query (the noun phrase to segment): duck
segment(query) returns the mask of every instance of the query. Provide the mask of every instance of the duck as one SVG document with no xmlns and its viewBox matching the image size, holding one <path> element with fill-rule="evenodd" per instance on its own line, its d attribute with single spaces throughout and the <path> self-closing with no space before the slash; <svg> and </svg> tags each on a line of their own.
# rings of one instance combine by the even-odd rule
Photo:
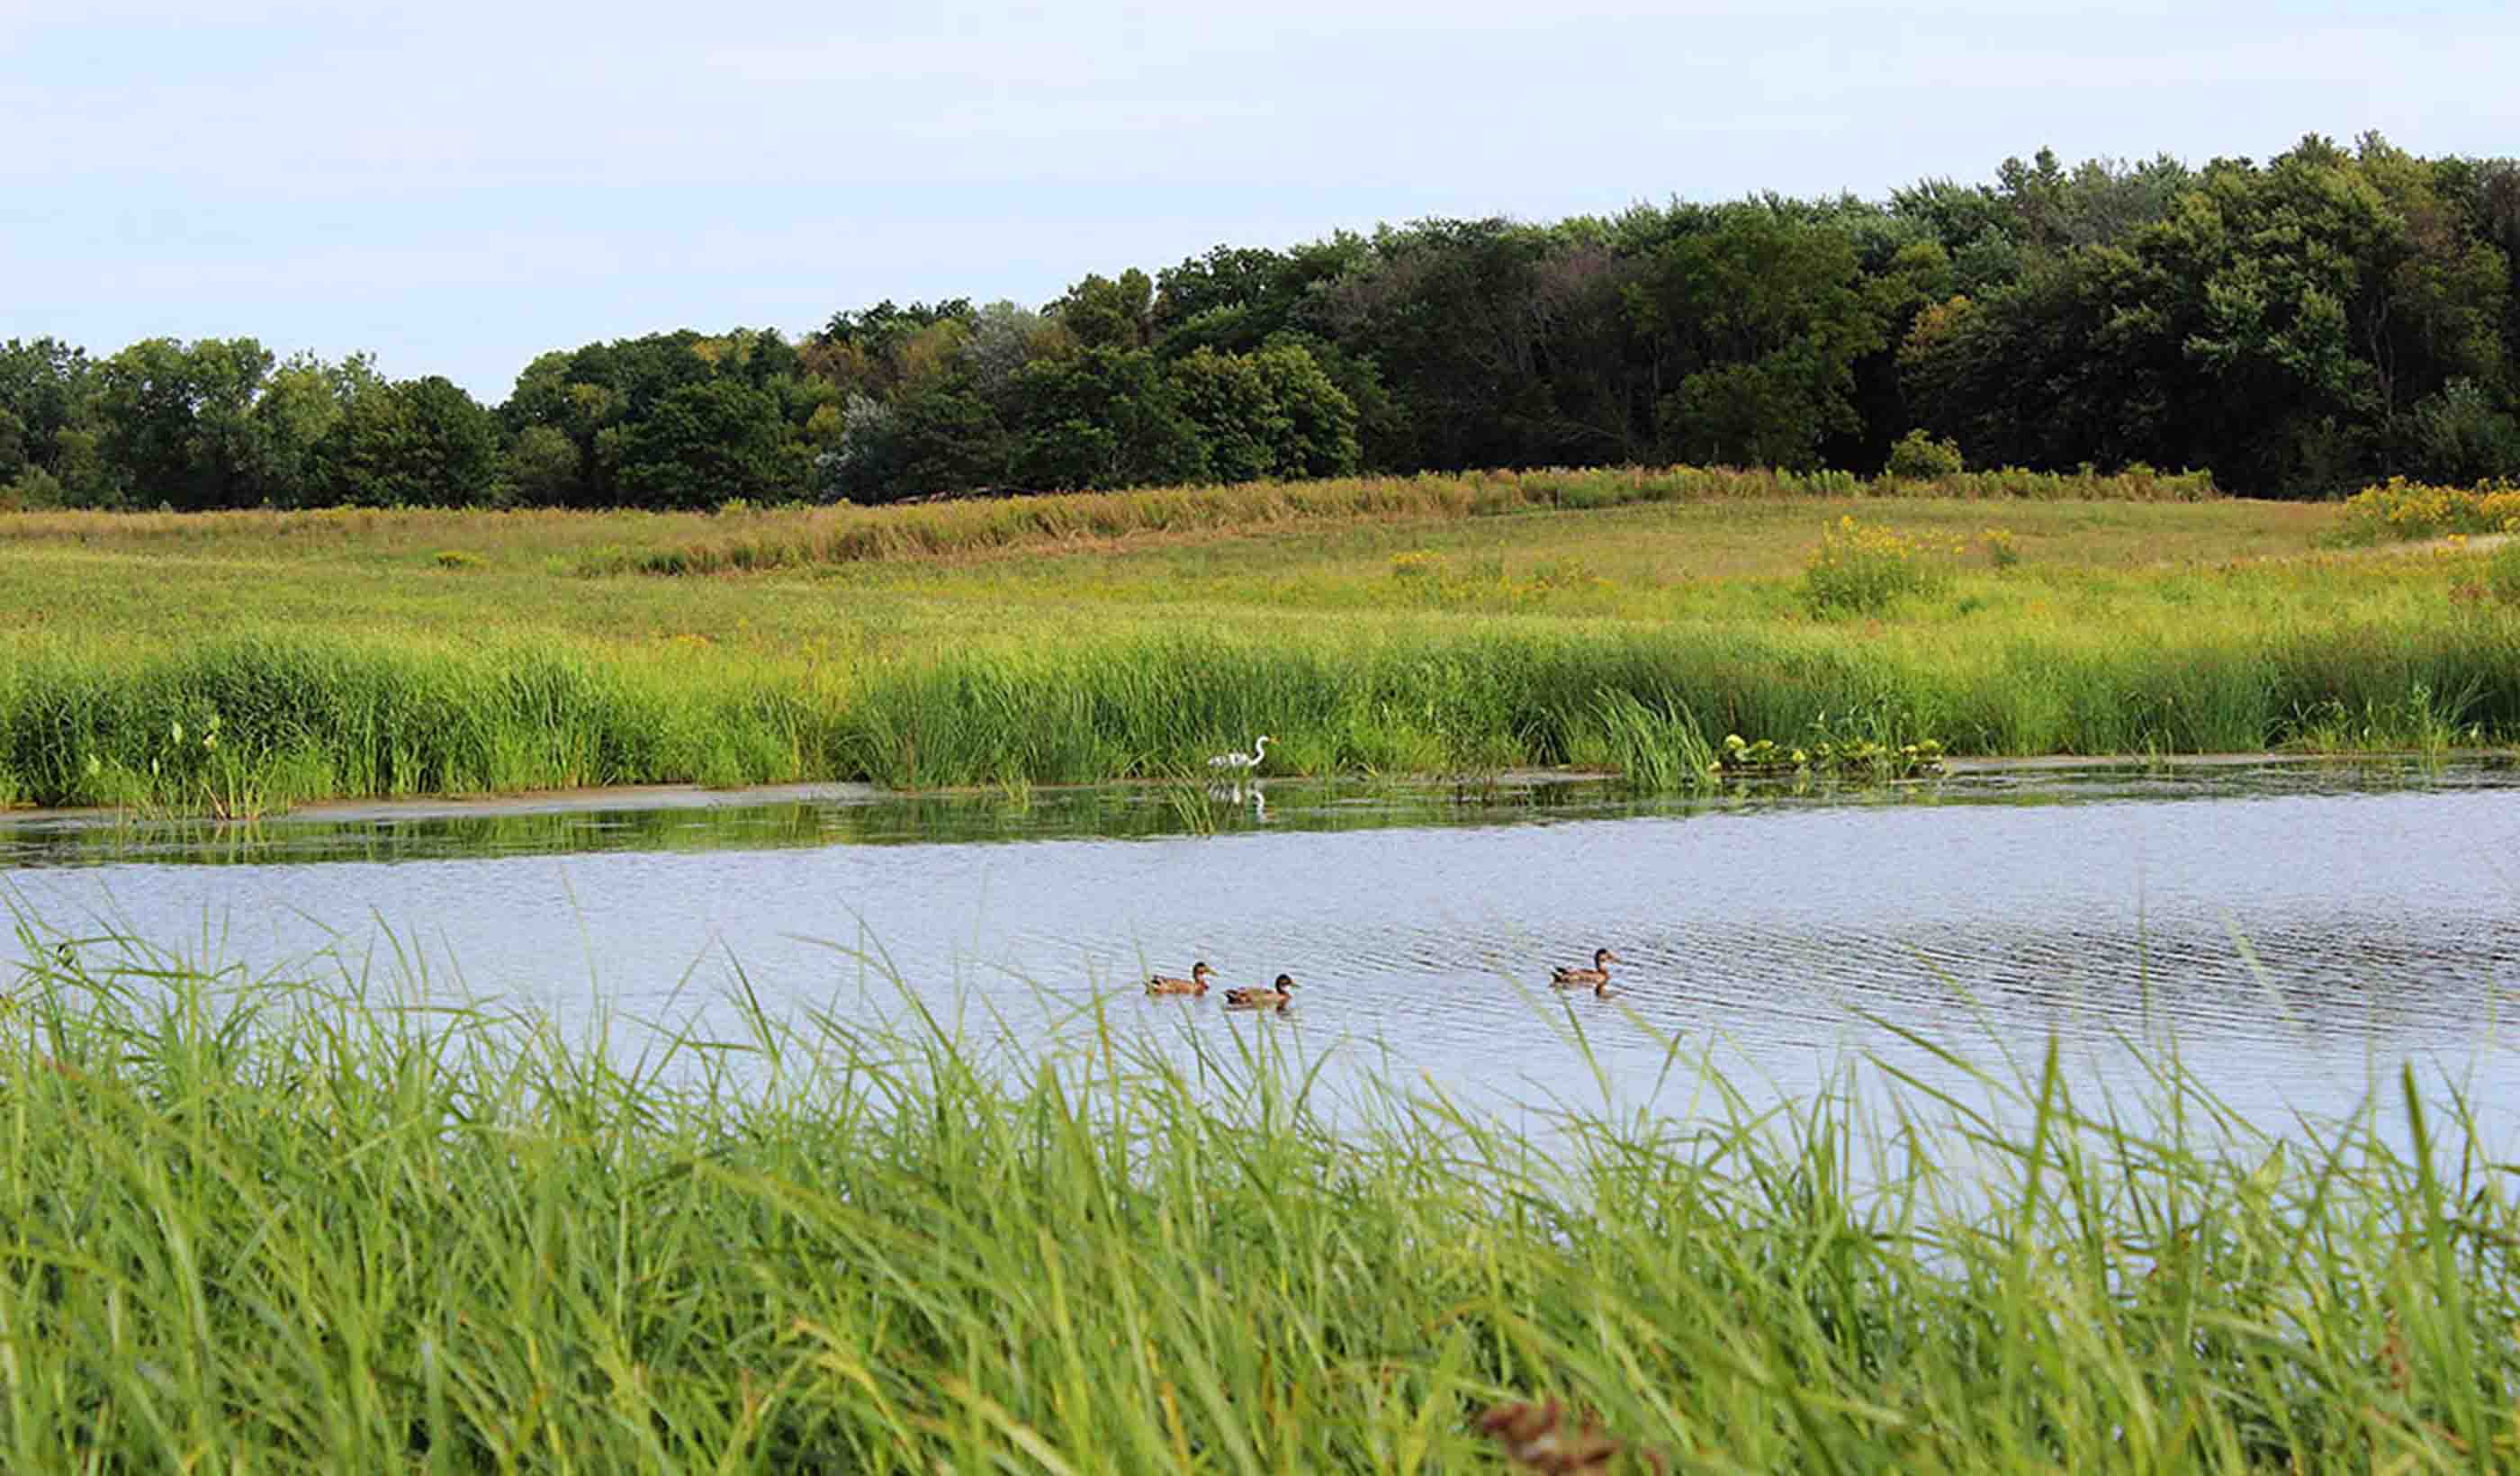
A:
<svg viewBox="0 0 2520 1476">
<path fill-rule="evenodd" d="M 1275 1007 L 1282 1010 L 1290 1000 L 1295 983 L 1288 974 L 1281 973 L 1276 977 L 1273 988 L 1254 987 L 1230 989 L 1226 992 L 1225 1002 L 1228 1008 L 1252 1009 Z"/>
<path fill-rule="evenodd" d="M 1607 963 L 1614 962 L 1625 962 L 1607 947 L 1595 950 L 1592 967 L 1560 966 L 1552 970 L 1551 982 L 1553 987 L 1563 989 L 1591 987 L 1598 996 L 1605 997 L 1610 993 Z"/>
<path fill-rule="evenodd" d="M 1189 978 L 1184 978 L 1154 974 L 1146 981 L 1145 990 L 1148 996 L 1171 995 L 1187 995 L 1203 996 L 1209 989 L 1208 979 L 1213 971 L 1207 962 L 1201 961 L 1194 963 Z"/>
</svg>

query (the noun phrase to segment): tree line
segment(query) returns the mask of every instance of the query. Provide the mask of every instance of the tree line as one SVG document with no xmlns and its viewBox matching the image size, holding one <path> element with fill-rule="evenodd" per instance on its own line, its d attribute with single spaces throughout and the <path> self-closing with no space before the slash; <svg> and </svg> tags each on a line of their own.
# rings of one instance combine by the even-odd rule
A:
<svg viewBox="0 0 2520 1476">
<path fill-rule="evenodd" d="M 1653 462 L 1877 469 L 1918 431 L 1981 466 L 2195 468 L 2254 496 L 2321 496 L 2391 471 L 2456 484 L 2520 475 L 2520 161 L 2417 157 L 2367 134 L 2349 149 L 2314 135 L 2272 160 L 2006 160 L 1985 184 L 1927 179 L 1887 198 L 1679 202 L 1546 223 L 1434 219 L 1275 249 L 1224 246 L 1167 268 L 1089 275 L 1041 308 L 964 299 L 842 310 L 812 333 L 674 331 L 541 354 L 495 408 L 440 377 L 391 380 L 367 360 L 280 359 L 253 339 L 144 340 L 103 359 L 46 337 L 0 347 L 0 505 L 202 508 L 431 505 L 711 508 L 731 499 L 880 502 L 943 494 L 1440 470 Z"/>
</svg>

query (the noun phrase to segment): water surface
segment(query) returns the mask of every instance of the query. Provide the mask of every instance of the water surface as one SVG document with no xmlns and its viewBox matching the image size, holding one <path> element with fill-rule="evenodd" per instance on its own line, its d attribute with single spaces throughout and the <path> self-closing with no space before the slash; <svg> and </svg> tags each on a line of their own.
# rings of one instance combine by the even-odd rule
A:
<svg viewBox="0 0 2520 1476">
<path fill-rule="evenodd" d="M 907 799 L 837 786 L 682 804 L 375 807 L 244 827 L 117 826 L 55 820 L 0 826 L 0 886 L 53 936 L 132 935 L 248 969 L 427 977 L 430 991 L 513 1003 L 578 1024 L 600 1011 L 721 1031 L 737 976 L 770 1007 L 900 1019 L 914 1000 L 976 1030 L 1083 1031 L 1099 998 L 1111 1024 L 1187 1044 L 1260 1030 L 1332 1059 L 1328 1083 L 1377 1081 L 1508 1109 L 1570 1104 L 1685 1114 L 1706 1110 L 1709 1070 L 1756 1096 L 1804 1096 L 1858 1051 L 1951 1089 L 1969 1079 L 1902 1033 L 1952 1044 L 1980 1063 L 2036 1062 L 2052 1040 L 2082 1084 L 2136 1096 L 2169 1050 L 2211 1090 L 2260 1126 L 2351 1112 L 2411 1061 L 2434 1092 L 2465 1091 L 2490 1123 L 2520 1119 L 2509 1014 L 2520 979 L 2520 772 L 2463 761 L 2436 765 L 2295 763 L 1991 767 L 1901 785 L 1638 800 L 1597 783 L 1516 782 L 1492 789 L 1271 783 L 1262 800 L 1149 785 Z M 1218 1001 L 1144 1000 L 1135 981 L 1204 959 L 1232 985 L 1292 974 L 1298 1003 L 1283 1018 L 1229 1017 Z M 1605 944 L 1623 956 L 1613 1000 L 1552 992 L 1547 974 Z"/>
</svg>

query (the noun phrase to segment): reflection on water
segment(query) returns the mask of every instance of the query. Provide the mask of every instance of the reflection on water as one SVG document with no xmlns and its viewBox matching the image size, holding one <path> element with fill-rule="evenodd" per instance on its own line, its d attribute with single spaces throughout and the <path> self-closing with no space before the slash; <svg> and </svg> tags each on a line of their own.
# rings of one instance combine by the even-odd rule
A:
<svg viewBox="0 0 2520 1476">
<path fill-rule="evenodd" d="M 1258 798 L 1161 784 L 908 799 L 835 790 L 702 808 L 378 811 L 235 829 L 48 824 L 0 828 L 0 866 L 18 906 L 63 933 L 125 932 L 251 965 L 369 968 L 397 949 L 414 951 L 439 983 L 577 1017 L 599 999 L 633 1016 L 711 1021 L 735 970 L 768 1003 L 898 1017 L 911 995 L 1022 1031 L 1103 994 L 1108 1019 L 1165 1034 L 1282 1030 L 1364 1072 L 1496 1105 L 1577 1101 L 1685 1112 L 1706 1062 L 1782 1095 L 1813 1091 L 1852 1046 L 1946 1086 L 1959 1079 L 1902 1032 L 2034 1061 L 2052 1038 L 2086 1079 L 2138 1091 L 2146 1056 L 2175 1041 L 2187 1068 L 2253 1120 L 2348 1113 L 2405 1059 L 2465 1083 L 2489 1117 L 2520 1114 L 2504 1022 L 2520 974 L 2520 777 L 2504 766 L 2233 765 L 1988 769 L 1889 788 L 1638 800 L 1597 783 L 1517 781 L 1488 788 L 1269 783 Z M 1230 1019 L 1208 1000 L 1145 1000 L 1134 982 L 1205 959 L 1231 986 L 1293 974 L 1299 1001 L 1285 1020 Z M 1617 999 L 1551 992 L 1549 971 L 1615 947 Z"/>
</svg>

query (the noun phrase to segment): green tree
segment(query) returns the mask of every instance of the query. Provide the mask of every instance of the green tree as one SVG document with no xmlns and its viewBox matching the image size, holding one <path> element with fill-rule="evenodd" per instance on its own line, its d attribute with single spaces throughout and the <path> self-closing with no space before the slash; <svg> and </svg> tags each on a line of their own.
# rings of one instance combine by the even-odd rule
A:
<svg viewBox="0 0 2520 1476">
<path fill-rule="evenodd" d="M 1022 368 L 1016 379 L 1017 419 L 1012 472 L 1022 485 L 1048 489 L 1111 488 L 1194 480 L 1208 473 L 1206 448 L 1193 422 L 1182 411 L 1174 385 L 1148 351 L 1093 347 L 1067 359 L 1035 362 Z"/>
<path fill-rule="evenodd" d="M 498 472 L 498 437 L 495 418 L 460 387 L 440 376 L 403 381 L 369 380 L 356 386 L 327 440 L 325 454 L 334 499 L 344 504 L 378 507 L 480 505 L 491 499 Z"/>
<path fill-rule="evenodd" d="M 1396 437 L 1376 449 L 1383 464 L 1401 470 L 1520 465 L 1549 460 L 1559 418 L 1545 375 L 1544 315 L 1536 310 L 1544 262 L 1556 247 L 1548 233 L 1502 219 L 1429 222 L 1376 234 L 1372 255 L 1326 287 L 1305 314 L 1322 332 L 1359 358 L 1370 357 L 1398 411 Z"/>
<path fill-rule="evenodd" d="M 575 499 L 583 482 L 583 454 L 574 440 L 551 425 L 531 425 L 517 433 L 502 454 L 500 479 L 514 503 L 528 507 L 564 507 Z"/>
<path fill-rule="evenodd" d="M 957 365 L 968 390 L 995 405 L 1003 404 L 1022 367 L 1036 360 L 1060 357 L 1074 352 L 1078 346 L 1072 335 L 1059 319 L 1002 300 L 982 307 L 972 317 L 960 347 Z"/>
<path fill-rule="evenodd" d="M 1088 347 L 1125 350 L 1144 347 L 1151 340 L 1153 322 L 1153 284 L 1145 272 L 1131 267 L 1115 280 L 1092 273 L 1069 289 L 1050 309 L 1080 344 Z"/>
<path fill-rule="evenodd" d="M 917 389 L 897 403 L 891 483 L 894 497 L 929 495 L 995 486 L 1006 478 L 1013 441 L 989 400 L 958 380 L 943 380 Z"/>
<path fill-rule="evenodd" d="M 611 477 L 631 506 L 706 510 L 728 499 L 772 500 L 801 491 L 804 479 L 794 445 L 787 435 L 771 395 L 729 379 L 683 383 L 658 399 L 644 416 L 621 426 L 617 439 L 602 444 L 612 459 Z"/>
<path fill-rule="evenodd" d="M 1661 249 L 1635 296 L 1641 328 L 1654 337 L 1679 385 L 1657 407 L 1657 424 L 1667 448 L 1683 460 L 1814 466 L 1824 434 L 1861 428 L 1853 404 L 1855 362 L 1884 344 L 1880 311 L 1865 291 L 1852 244 L 1840 230 L 1795 225 L 1763 206 L 1728 210 L 1717 228 L 1676 241 Z"/>
<path fill-rule="evenodd" d="M 835 421 L 847 390 L 823 373 L 834 354 L 864 356 L 840 338 L 821 337 L 799 348 L 773 331 L 738 329 L 713 335 L 684 330 L 542 355 L 529 365 L 499 413 L 512 437 L 536 425 L 560 430 L 578 448 L 579 480 L 562 494 L 574 505 L 653 505 L 654 498 L 698 496 L 689 478 L 665 466 L 698 467 L 708 460 L 693 445 L 663 455 L 658 448 L 681 443 L 698 420 L 737 413 L 748 438 L 726 451 L 720 471 L 749 467 L 732 481 L 756 488 L 722 496 L 792 495 L 804 490 L 813 454 L 807 428 L 827 407 Z M 929 327 L 960 327 L 952 313 L 905 313 L 886 304 L 864 315 L 838 314 L 828 333 L 854 334 L 891 352 Z M 766 406 L 774 448 L 765 452 L 750 443 L 752 415 Z M 693 392 L 710 383 L 745 390 L 752 398 Z M 663 414 L 671 425 L 645 430 L 646 423 Z M 635 466 L 635 485 L 618 481 L 619 473 Z"/>
<path fill-rule="evenodd" d="M 1284 427 L 1275 444 L 1271 474 L 1282 477 L 1317 477 L 1349 474 L 1358 469 L 1361 459 L 1357 409 L 1348 395 L 1304 346 L 1280 340 L 1248 356 Z"/>
<path fill-rule="evenodd" d="M 312 356 L 295 355 L 273 371 L 252 410 L 262 442 L 259 473 L 262 499 L 278 507 L 300 508 L 322 505 L 334 497 L 324 446 L 336 425 L 341 421 L 355 384 L 376 379 L 370 362 L 357 356 L 337 369 Z"/>
<path fill-rule="evenodd" d="M 1363 237 L 1340 231 L 1326 240 L 1281 251 L 1222 245 L 1157 274 L 1151 316 L 1154 347 L 1160 356 L 1176 359 L 1203 346 L 1222 352 L 1248 352 L 1302 327 L 1304 311 L 1317 289 L 1371 261 L 1371 248 Z"/>
<path fill-rule="evenodd" d="M 264 440 L 251 415 L 255 400 L 274 364 L 273 355 L 252 338 L 202 339 L 188 344 L 169 338 L 147 338 L 131 345 L 97 366 L 97 406 L 105 455 L 119 479 L 141 500 L 155 499 L 182 509 L 248 507 L 261 498 Z"/>
<path fill-rule="evenodd" d="M 56 471 L 62 435 L 72 428 L 94 431 L 92 368 L 83 350 L 47 336 L 29 341 L 12 338 L 0 346 L 0 480 L 6 480 L 27 466 Z"/>
<path fill-rule="evenodd" d="M 1358 459 L 1355 407 L 1301 345 L 1282 343 L 1247 354 L 1221 354 L 1203 347 L 1174 362 L 1168 371 L 1180 410 L 1195 425 L 1207 450 L 1207 474 L 1222 482 L 1339 474 L 1355 470 Z"/>
<path fill-rule="evenodd" d="M 1905 402 L 1923 425 L 1968 448 L 1982 464 L 2063 470 L 2088 461 L 2113 467 L 2138 459 L 2180 466 L 2189 462 L 2179 436 L 2180 403 L 2193 376 L 2175 326 L 2148 297 L 2157 281 L 2130 251 L 2092 247 L 2044 258 L 2020 279 L 1980 301 L 1958 296 L 1919 311 L 1903 340 L 1898 358 Z"/>
<path fill-rule="evenodd" d="M 1245 481 L 1270 476 L 1279 470 L 1280 448 L 1293 437 L 1294 428 L 1257 366 L 1247 356 L 1223 354 L 1203 347 L 1172 364 L 1168 370 L 1182 413 L 1197 425 L 1208 452 L 1208 474 L 1222 482 Z"/>
<path fill-rule="evenodd" d="M 975 392 L 968 380 L 958 378 L 931 381 L 908 391 L 890 405 L 854 395 L 846 409 L 839 444 L 817 461 L 818 486 L 824 496 L 870 504 L 995 486 L 1006 478 L 1013 440 L 988 399 Z"/>
</svg>

